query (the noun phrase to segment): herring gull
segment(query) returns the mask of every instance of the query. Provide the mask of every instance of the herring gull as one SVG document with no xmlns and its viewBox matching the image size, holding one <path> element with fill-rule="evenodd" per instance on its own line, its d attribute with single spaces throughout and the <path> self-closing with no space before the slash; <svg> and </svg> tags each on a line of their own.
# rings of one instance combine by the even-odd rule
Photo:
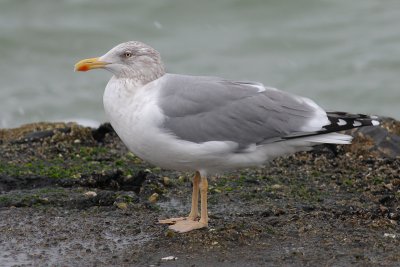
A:
<svg viewBox="0 0 400 267">
<path fill-rule="evenodd" d="M 158 222 L 169 224 L 171 229 L 182 232 L 208 227 L 207 198 L 208 183 L 207 176 L 227 170 L 261 165 L 274 158 L 299 151 L 310 150 L 312 146 L 323 143 L 338 144 L 350 144 L 352 137 L 336 132 L 354 128 L 379 124 L 377 117 L 341 112 L 326 112 L 312 100 L 269 87 L 257 82 L 228 80 L 216 77 L 194 76 L 166 73 L 159 53 L 151 47 L 138 41 L 130 41 L 118 45 L 102 56 L 79 61 L 75 66 L 75 71 L 85 71 L 100 68 L 110 71 L 113 75 L 106 87 L 103 98 L 105 111 L 115 131 L 127 147 L 139 157 L 150 163 L 163 168 L 194 172 L 191 211 L 187 217 L 166 219 Z M 199 191 L 201 206 L 200 215 L 198 210 Z"/>
</svg>

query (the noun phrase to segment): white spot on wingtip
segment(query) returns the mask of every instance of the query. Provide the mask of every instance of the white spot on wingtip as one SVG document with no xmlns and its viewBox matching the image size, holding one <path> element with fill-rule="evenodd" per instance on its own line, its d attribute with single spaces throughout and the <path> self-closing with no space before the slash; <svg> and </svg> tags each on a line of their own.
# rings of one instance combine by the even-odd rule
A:
<svg viewBox="0 0 400 267">
<path fill-rule="evenodd" d="M 363 124 L 359 121 L 355 120 L 353 124 L 354 127 L 357 127 L 362 125 Z"/>
<path fill-rule="evenodd" d="M 371 122 L 373 126 L 377 126 L 380 125 L 380 122 L 376 120 L 372 120 Z"/>
<path fill-rule="evenodd" d="M 340 118 L 337 124 L 337 125 L 342 126 L 347 124 L 347 122 L 345 120 L 341 119 Z"/>
</svg>

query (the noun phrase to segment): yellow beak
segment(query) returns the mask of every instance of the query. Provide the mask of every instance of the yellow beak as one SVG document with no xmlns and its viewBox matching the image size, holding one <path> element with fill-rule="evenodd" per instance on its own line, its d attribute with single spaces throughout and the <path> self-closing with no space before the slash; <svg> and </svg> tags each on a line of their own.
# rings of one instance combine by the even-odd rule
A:
<svg viewBox="0 0 400 267">
<path fill-rule="evenodd" d="M 99 60 L 99 58 L 88 58 L 90 59 L 85 59 L 80 61 L 75 64 L 75 66 L 74 70 L 77 71 L 87 71 L 93 69 L 102 68 L 110 63 L 104 62 Z"/>
</svg>

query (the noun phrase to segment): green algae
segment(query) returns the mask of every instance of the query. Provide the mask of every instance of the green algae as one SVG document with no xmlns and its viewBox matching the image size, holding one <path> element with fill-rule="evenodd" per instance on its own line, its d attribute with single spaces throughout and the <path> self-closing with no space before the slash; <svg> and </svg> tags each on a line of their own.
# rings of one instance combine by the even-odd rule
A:
<svg viewBox="0 0 400 267">
<path fill-rule="evenodd" d="M 81 147 L 77 150 L 67 155 L 66 154 L 48 158 L 32 158 L 27 161 L 0 161 L 0 175 L 13 177 L 28 176 L 36 177 L 37 176 L 57 179 L 64 178 L 69 178 L 73 179 L 79 178 L 85 175 L 90 175 L 94 173 L 101 173 L 117 169 L 123 170 L 123 175 L 125 176 L 132 175 L 137 168 L 136 160 L 132 156 L 112 157 L 109 156 L 105 157 L 109 152 L 107 148 L 101 147 Z"/>
</svg>

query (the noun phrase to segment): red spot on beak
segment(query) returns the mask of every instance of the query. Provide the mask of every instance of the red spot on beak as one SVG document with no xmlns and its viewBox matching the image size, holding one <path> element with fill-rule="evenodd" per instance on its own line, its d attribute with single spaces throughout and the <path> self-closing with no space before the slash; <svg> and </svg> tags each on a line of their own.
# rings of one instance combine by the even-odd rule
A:
<svg viewBox="0 0 400 267">
<path fill-rule="evenodd" d="M 80 67 L 76 70 L 81 71 L 88 71 L 89 69 L 88 65 L 83 65 L 79 66 Z"/>
</svg>

